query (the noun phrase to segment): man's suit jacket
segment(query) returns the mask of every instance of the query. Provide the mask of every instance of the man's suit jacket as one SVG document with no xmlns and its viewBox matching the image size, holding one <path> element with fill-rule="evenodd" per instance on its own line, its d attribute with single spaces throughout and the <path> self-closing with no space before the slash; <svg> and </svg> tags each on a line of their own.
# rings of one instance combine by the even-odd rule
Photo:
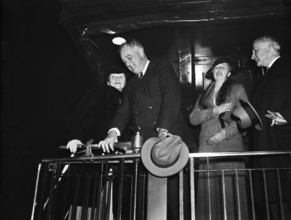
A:
<svg viewBox="0 0 291 220">
<path fill-rule="evenodd" d="M 291 70 L 289 66 L 291 61 L 290 59 L 278 58 L 274 63 L 263 78 L 260 83 L 255 93 L 253 102 L 255 108 L 262 119 L 263 127 L 263 131 L 255 131 L 254 142 L 254 150 L 291 150 L 290 144 L 291 142 Z M 286 125 L 275 125 L 271 127 L 271 120 L 265 117 L 265 114 L 267 114 L 267 110 L 278 112 L 287 120 L 288 124 Z"/>
<path fill-rule="evenodd" d="M 168 63 L 160 63 L 150 62 L 142 80 L 137 76 L 131 79 L 126 85 L 123 96 L 121 105 L 117 111 L 113 120 L 112 127 L 117 127 L 122 132 L 127 123 L 130 122 L 132 129 L 136 132 L 138 130 L 143 137 L 144 141 L 151 137 L 157 137 L 157 128 L 165 128 L 172 134 L 179 135 L 188 146 L 192 144 L 193 140 L 189 132 L 183 116 L 181 112 L 181 95 L 179 79 L 176 75 L 172 66 Z"/>
<path fill-rule="evenodd" d="M 280 57 L 271 67 L 261 81 L 254 96 L 254 106 L 262 120 L 263 128 L 261 131 L 254 129 L 253 144 L 253 150 L 258 151 L 272 151 L 291 150 L 291 75 L 289 65 L 291 61 Z M 285 168 L 291 166 L 290 160 L 290 156 L 283 156 L 256 158 L 254 161 L 254 168 Z M 280 177 L 283 201 L 291 200 L 291 190 L 290 186 L 291 180 L 291 173 L 286 171 L 281 173 Z M 278 201 L 279 196 L 273 188 L 273 186 L 277 186 L 277 179 L 275 172 L 267 172 L 268 198 L 270 202 Z M 271 127 L 271 120 L 265 117 L 268 109 L 274 112 L 279 112 L 287 120 L 288 124 L 286 125 L 275 125 Z M 262 189 L 262 175 L 255 175 L 254 178 L 255 200 L 259 202 L 264 202 L 264 193 Z"/>
</svg>

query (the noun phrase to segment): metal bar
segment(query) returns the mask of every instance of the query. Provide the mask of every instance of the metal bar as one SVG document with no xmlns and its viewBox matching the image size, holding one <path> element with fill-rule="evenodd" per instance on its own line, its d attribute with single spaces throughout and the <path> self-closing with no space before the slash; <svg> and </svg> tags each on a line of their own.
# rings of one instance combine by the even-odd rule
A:
<svg viewBox="0 0 291 220">
<path fill-rule="evenodd" d="M 194 174 L 194 158 L 190 158 L 190 194 L 191 192 L 190 196 L 190 200 L 191 216 L 191 220 L 196 220 L 195 209 L 196 211 L 195 194 L 195 185 L 194 181 L 195 183 Z"/>
<path fill-rule="evenodd" d="M 45 206 L 44 201 L 45 194 L 46 184 L 47 186 L 46 182 L 47 183 L 46 179 L 49 173 L 48 169 L 48 165 L 46 164 L 44 167 L 44 174 L 42 180 L 43 185 L 42 188 L 41 192 L 41 196 L 39 204 L 40 204 L 39 209 L 39 215 L 38 217 L 40 220 L 42 216 L 42 212 Z M 43 162 L 42 163 L 43 165 Z"/>
<path fill-rule="evenodd" d="M 134 177 L 132 176 L 130 176 L 130 184 L 131 188 L 130 186 L 130 191 L 132 195 L 130 197 L 130 206 L 129 219 L 133 219 L 132 218 L 133 209 L 132 211 L 133 208 L 133 202 L 134 196 L 133 198 L 134 186 Z"/>
<path fill-rule="evenodd" d="M 101 199 L 102 189 L 102 185 L 104 177 L 104 163 L 102 163 L 101 166 L 100 179 L 98 190 L 98 195 L 97 197 L 98 201 L 97 205 L 98 203 L 97 207 L 98 215 L 97 220 L 102 219 L 102 203 L 103 201 Z"/>
<path fill-rule="evenodd" d="M 143 185 L 142 192 L 142 201 L 141 199 L 142 203 L 141 205 L 142 207 L 142 211 L 141 209 L 142 213 L 141 218 L 143 220 L 145 219 L 145 213 L 146 213 L 144 209 L 145 208 L 146 200 L 147 196 L 146 198 L 146 191 L 147 183 L 146 185 L 147 179 L 146 177 L 143 173 L 142 178 L 143 176 L 142 187 Z"/>
<path fill-rule="evenodd" d="M 86 161 L 90 162 L 91 163 L 103 163 L 103 161 L 110 160 L 112 160 L 109 162 L 114 162 L 118 163 L 119 159 L 123 158 L 124 159 L 129 159 L 132 161 L 134 160 L 132 159 L 140 158 L 140 154 L 138 153 L 131 153 L 129 154 L 116 154 L 108 155 L 92 156 L 88 157 L 84 156 L 76 157 L 60 158 L 54 159 L 44 159 L 41 161 L 45 163 L 54 162 L 54 163 L 61 162 L 79 163 L 83 163 Z"/>
<path fill-rule="evenodd" d="M 237 198 L 237 202 L 238 216 L 238 220 L 241 220 L 241 210 L 240 195 L 240 190 L 238 180 L 238 171 L 236 168 L 235 172 L 235 176 L 236 188 L 237 197 L 235 198 Z"/>
<path fill-rule="evenodd" d="M 74 189 L 74 195 L 72 209 L 72 215 L 70 215 L 74 218 L 72 219 L 76 219 L 77 209 L 77 202 L 79 191 L 80 177 L 78 173 L 76 176 L 76 183 Z"/>
<path fill-rule="evenodd" d="M 34 218 L 35 208 L 37 204 L 36 199 L 37 201 L 38 189 L 39 179 L 41 167 L 41 163 L 38 164 L 37 175 L 36 182 L 35 186 L 34 197 L 33 203 L 31 216 L 31 220 L 35 219 Z"/>
<path fill-rule="evenodd" d="M 270 214 L 269 205 L 268 196 L 267 189 L 266 174 L 266 170 L 264 169 L 262 170 L 263 174 L 263 183 L 264 187 L 265 201 L 266 209 L 267 219 L 270 220 Z"/>
<path fill-rule="evenodd" d="M 52 219 L 53 202 L 54 200 L 54 193 L 56 185 L 56 176 L 55 171 L 53 171 L 54 173 L 52 176 L 51 180 L 50 189 L 49 197 L 47 199 L 45 204 L 44 205 L 44 210 L 46 207 L 47 205 L 47 218 L 45 219 L 49 220 Z"/>
<path fill-rule="evenodd" d="M 285 219 L 283 205 L 282 193 L 281 188 L 280 174 L 278 169 L 276 169 L 276 173 L 278 188 L 279 197 L 280 205 L 280 209 L 281 219 L 283 220 Z"/>
<path fill-rule="evenodd" d="M 117 213 L 117 220 L 121 220 L 122 212 L 122 207 L 123 191 L 124 175 L 124 159 L 120 159 L 119 177 L 118 192 L 118 196 Z"/>
<path fill-rule="evenodd" d="M 252 151 L 250 152 L 246 151 L 244 152 L 225 152 L 201 153 L 191 153 L 190 152 L 189 157 L 198 158 L 208 158 L 213 157 L 217 158 L 222 157 L 237 157 L 254 156 L 265 156 L 286 155 L 290 155 L 291 157 L 291 151 L 271 151 L 273 152 L 267 151 Z"/>
<path fill-rule="evenodd" d="M 138 179 L 139 163 L 139 159 L 135 159 L 134 164 L 135 165 L 134 170 L 134 192 L 133 207 L 133 220 L 136 220 L 136 216 L 137 212 L 136 214 L 137 206 L 137 193 L 138 183 Z"/>
<path fill-rule="evenodd" d="M 223 212 L 224 220 L 227 220 L 227 214 L 226 199 L 225 184 L 225 175 L 224 170 L 221 171 L 222 179 L 222 185 L 223 201 Z"/>
<path fill-rule="evenodd" d="M 184 185 L 184 178 L 183 171 L 182 169 L 179 173 L 179 220 L 183 220 L 184 218 L 184 193 L 183 189 Z"/>
<path fill-rule="evenodd" d="M 84 186 L 85 184 L 84 191 L 85 189 L 84 195 L 82 207 L 82 215 L 81 219 L 82 219 L 86 220 L 88 217 L 89 200 L 89 196 L 90 182 L 90 177 L 87 173 L 85 176 L 85 182 Z"/>
<path fill-rule="evenodd" d="M 207 178 L 208 192 L 207 190 L 208 194 L 208 202 L 209 216 L 209 220 L 212 220 L 212 213 L 211 198 L 211 191 L 210 176 L 210 172 L 209 163 L 209 159 L 207 156 Z M 198 178 L 199 180 L 199 177 Z"/>
<path fill-rule="evenodd" d="M 97 220 L 97 208 L 98 202 L 96 202 L 97 198 L 100 198 L 96 195 L 98 194 L 97 190 L 98 186 L 97 188 L 98 184 L 98 174 L 99 173 L 95 174 L 94 178 L 93 189 L 92 207 L 91 214 L 91 219 L 93 220 Z"/>
<path fill-rule="evenodd" d="M 148 176 L 148 193 L 147 214 L 147 220 L 166 220 L 167 216 L 167 178 L 165 177 L 156 177 L 149 173 Z"/>
<path fill-rule="evenodd" d="M 89 161 L 92 163 L 102 163 L 103 160 L 110 159 L 112 163 L 113 162 L 119 163 L 118 162 L 120 158 L 122 158 L 126 159 L 130 159 L 132 160 L 136 158 L 140 158 L 140 154 L 138 153 L 133 153 L 129 154 L 122 154 L 108 155 L 104 155 L 88 157 L 83 156 L 79 157 L 57 158 L 59 159 L 53 158 L 55 159 L 44 159 L 41 161 L 45 163 L 54 162 L 61 162 L 80 163 L 84 163 L 84 161 Z M 271 151 L 273 152 L 267 151 L 245 151 L 243 152 L 224 152 L 202 153 L 190 153 L 189 156 L 191 158 L 205 158 L 210 157 L 208 158 L 215 157 L 217 158 L 222 157 L 235 157 L 256 156 L 263 156 L 290 155 L 291 158 L 291 151 Z"/>
<path fill-rule="evenodd" d="M 65 218 L 63 218 L 64 220 L 67 219 L 70 209 L 67 210 L 66 207 L 67 209 L 66 205 L 68 201 L 67 200 L 68 196 L 68 192 L 70 180 L 69 174 L 68 177 L 66 179 L 65 193 L 64 196 L 63 209 L 62 216 Z"/>
<path fill-rule="evenodd" d="M 255 210 L 254 199 L 253 185 L 252 174 L 252 170 L 248 170 L 249 178 L 250 192 L 251 204 L 252 214 L 253 220 L 256 220 Z"/>
</svg>

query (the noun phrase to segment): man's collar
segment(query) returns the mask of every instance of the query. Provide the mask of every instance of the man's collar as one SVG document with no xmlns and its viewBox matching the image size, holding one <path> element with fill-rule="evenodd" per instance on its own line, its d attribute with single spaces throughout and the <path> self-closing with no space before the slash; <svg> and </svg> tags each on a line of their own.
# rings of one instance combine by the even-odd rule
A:
<svg viewBox="0 0 291 220">
<path fill-rule="evenodd" d="M 148 59 L 147 62 L 142 72 L 143 76 L 144 75 L 148 67 L 150 61 Z"/>
<path fill-rule="evenodd" d="M 276 60 L 280 58 L 280 56 L 279 56 L 275 58 L 269 63 L 269 65 L 267 67 L 268 70 L 273 64 Z"/>
</svg>

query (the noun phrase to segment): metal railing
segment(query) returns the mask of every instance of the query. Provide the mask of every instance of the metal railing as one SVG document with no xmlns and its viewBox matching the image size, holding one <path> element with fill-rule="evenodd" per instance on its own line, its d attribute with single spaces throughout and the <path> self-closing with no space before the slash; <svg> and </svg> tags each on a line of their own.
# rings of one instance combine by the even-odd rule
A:
<svg viewBox="0 0 291 220">
<path fill-rule="evenodd" d="M 156 212 L 152 210 L 154 201 L 151 197 L 159 191 L 155 186 L 157 179 L 162 184 L 161 188 L 166 195 L 167 178 L 158 178 L 154 179 L 142 165 L 139 154 L 125 154 L 119 155 L 50 159 L 42 160 L 38 167 L 35 191 L 31 219 L 39 220 L 44 219 L 49 220 L 53 219 L 84 220 L 102 219 L 117 220 L 141 220 L 146 219 L 151 220 L 162 219 L 156 216 L 164 216 L 165 220 L 167 213 L 162 210 L 163 203 L 167 203 L 167 198 L 159 201 L 160 214 L 148 214 Z M 291 152 L 226 152 L 224 153 L 190 153 L 189 158 L 189 164 L 176 176 L 179 176 L 179 205 L 178 210 L 180 220 L 213 219 L 288 219 L 291 207 L 289 194 L 291 183 Z M 273 162 L 279 161 L 278 165 L 270 167 L 269 158 Z M 263 162 L 267 162 L 265 167 L 261 166 Z"/>
</svg>

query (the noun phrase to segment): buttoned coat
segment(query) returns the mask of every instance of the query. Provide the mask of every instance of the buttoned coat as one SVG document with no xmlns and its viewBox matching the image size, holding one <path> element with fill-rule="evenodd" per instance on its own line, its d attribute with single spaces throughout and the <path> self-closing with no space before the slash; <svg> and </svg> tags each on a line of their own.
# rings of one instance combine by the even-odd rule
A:
<svg viewBox="0 0 291 220">
<path fill-rule="evenodd" d="M 181 112 L 181 99 L 180 82 L 172 66 L 168 63 L 162 63 L 150 62 L 142 80 L 137 75 L 129 81 L 125 87 L 121 105 L 117 111 L 113 120 L 112 127 L 117 127 L 122 132 L 127 123 L 129 122 L 135 132 L 138 130 L 143 137 L 144 141 L 151 137 L 157 137 L 157 128 L 165 128 L 172 134 L 179 135 L 188 146 L 194 143 L 187 126 L 184 118 Z"/>
<path fill-rule="evenodd" d="M 267 72 L 265 77 L 263 77 L 256 90 L 253 101 L 254 106 L 262 120 L 263 126 L 263 131 L 254 130 L 254 150 L 274 150 L 278 151 L 283 150 L 291 150 L 291 80 L 291 74 L 290 65 L 291 59 L 286 59 L 282 58 L 277 59 Z M 288 121 L 287 125 L 277 125 L 271 126 L 271 120 L 265 117 L 265 114 L 267 114 L 267 110 L 270 110 L 274 112 L 278 112 Z"/>
<path fill-rule="evenodd" d="M 219 115 L 213 111 L 215 106 L 213 100 L 214 87 L 212 82 L 207 90 L 210 90 L 207 101 L 209 107 L 205 109 L 200 108 L 199 104 L 200 96 L 198 99 L 193 110 L 190 115 L 190 121 L 193 125 L 197 125 L 201 124 L 201 130 L 199 136 L 199 152 L 207 152 L 244 151 L 245 149 L 243 143 L 242 136 L 238 129 L 237 122 L 231 118 L 231 113 L 229 112 L 227 113 L 228 117 L 228 121 L 224 121 L 226 134 L 226 139 L 217 144 L 213 145 L 209 145 L 205 142 L 212 137 L 217 133 L 221 131 L 222 126 L 219 120 Z M 244 101 L 248 100 L 245 90 L 243 86 L 239 84 L 233 84 L 231 90 L 231 91 L 226 100 L 226 102 L 231 102 L 235 108 L 240 106 L 239 99 Z"/>
<path fill-rule="evenodd" d="M 253 150 L 258 151 L 278 151 L 291 150 L 291 82 L 290 59 L 281 57 L 275 61 L 266 74 L 261 80 L 255 93 L 253 101 L 254 106 L 262 120 L 263 128 L 261 131 L 254 129 L 253 142 Z M 289 155 L 282 157 L 273 157 L 261 158 L 254 160 L 254 166 L 257 168 L 285 168 L 291 166 L 290 157 Z M 291 200 L 291 190 L 290 186 L 291 182 L 291 173 L 286 171 L 287 172 L 281 173 L 281 185 L 283 200 Z M 270 190 L 268 190 L 269 201 L 279 201 L 279 196 L 276 190 L 272 190 L 273 186 L 277 186 L 277 180 L 276 175 L 269 172 L 267 175 L 267 183 Z M 271 126 L 271 119 L 266 118 L 267 110 L 280 113 L 287 121 L 287 125 L 277 125 Z M 259 201 L 264 201 L 264 193 L 261 187 L 261 177 L 258 177 L 255 181 L 255 189 L 256 195 L 255 199 Z"/>
</svg>

